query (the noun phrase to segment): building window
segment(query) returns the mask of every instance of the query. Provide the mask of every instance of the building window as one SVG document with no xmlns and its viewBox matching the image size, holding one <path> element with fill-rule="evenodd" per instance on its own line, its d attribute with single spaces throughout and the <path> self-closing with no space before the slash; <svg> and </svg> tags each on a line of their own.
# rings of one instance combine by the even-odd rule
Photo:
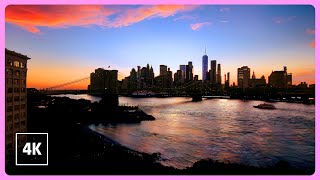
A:
<svg viewBox="0 0 320 180">
<path fill-rule="evenodd" d="M 7 108 L 7 112 L 12 112 L 13 108 L 12 106 L 8 106 Z"/>
<path fill-rule="evenodd" d="M 14 79 L 14 83 L 15 85 L 19 85 L 19 79 Z"/>
<path fill-rule="evenodd" d="M 11 122 L 13 120 L 13 116 L 12 115 L 8 115 L 7 118 L 7 122 Z"/>
<path fill-rule="evenodd" d="M 21 62 L 20 65 L 21 68 L 25 68 L 25 63 Z"/>
<path fill-rule="evenodd" d="M 14 88 L 14 93 L 19 93 L 20 92 L 20 88 Z"/>
<path fill-rule="evenodd" d="M 14 124 L 14 128 L 16 129 L 19 128 L 19 122 L 18 122 Z"/>
<path fill-rule="evenodd" d="M 7 60 L 7 65 L 12 66 L 13 65 L 13 61 L 11 60 Z"/>
<path fill-rule="evenodd" d="M 22 77 L 26 77 L 26 72 L 24 71 L 22 71 L 21 75 L 22 73 Z"/>
<path fill-rule="evenodd" d="M 14 67 L 20 67 L 20 62 L 18 61 L 14 61 L 13 63 Z"/>
<path fill-rule="evenodd" d="M 8 93 L 12 93 L 13 92 L 13 88 L 8 88 Z"/>
<path fill-rule="evenodd" d="M 13 70 L 8 68 L 6 70 L 6 74 L 8 75 L 12 75 L 13 74 Z"/>
<path fill-rule="evenodd" d="M 20 106 L 19 105 L 15 105 L 14 108 L 14 110 L 19 110 L 20 108 Z"/>
<path fill-rule="evenodd" d="M 21 82 L 22 85 L 26 85 L 26 80 L 22 79 Z"/>
<path fill-rule="evenodd" d="M 15 71 L 15 76 L 20 76 L 20 71 L 18 70 Z"/>
<path fill-rule="evenodd" d="M 22 101 L 22 103 L 25 99 L 25 97 L 23 96 L 21 96 L 20 101 Z"/>
<path fill-rule="evenodd" d="M 9 84 L 12 84 L 12 78 L 7 78 L 7 82 L 5 83 Z"/>
<path fill-rule="evenodd" d="M 13 130 L 13 126 L 14 125 L 10 124 L 7 126 L 8 130 Z"/>
<path fill-rule="evenodd" d="M 7 97 L 7 102 L 12 102 L 13 100 L 13 98 L 11 97 Z"/>
<path fill-rule="evenodd" d="M 22 113 L 21 114 L 21 118 L 25 118 L 26 117 L 26 113 L 24 112 Z"/>
<path fill-rule="evenodd" d="M 25 104 L 21 104 L 21 109 L 24 109 L 25 108 Z"/>
<path fill-rule="evenodd" d="M 21 88 L 21 92 L 25 93 L 26 92 L 26 88 Z"/>
<path fill-rule="evenodd" d="M 20 115 L 19 114 L 15 114 L 14 116 L 14 120 L 19 120 L 20 119 Z"/>
<path fill-rule="evenodd" d="M 14 102 L 18 102 L 20 98 L 18 97 L 20 96 L 15 96 L 14 98 Z"/>
</svg>

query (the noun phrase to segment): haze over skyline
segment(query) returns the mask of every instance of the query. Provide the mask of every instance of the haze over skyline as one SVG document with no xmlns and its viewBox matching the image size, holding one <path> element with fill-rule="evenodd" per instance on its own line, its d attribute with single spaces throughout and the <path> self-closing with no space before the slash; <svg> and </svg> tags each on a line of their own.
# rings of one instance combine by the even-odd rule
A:
<svg viewBox="0 0 320 180">
<path fill-rule="evenodd" d="M 155 75 L 159 75 L 159 64 L 165 64 L 175 73 L 180 65 L 192 60 L 194 67 L 194 74 L 202 78 L 202 58 L 205 46 L 209 60 L 216 60 L 221 64 L 222 78 L 227 72 L 231 72 L 230 83 L 237 82 L 237 67 L 248 66 L 258 79 L 263 75 L 267 78 L 273 70 L 282 70 L 284 65 L 288 67 L 288 72 L 293 72 L 293 85 L 305 81 L 310 84 L 315 83 L 315 18 L 314 7 L 307 5 L 263 5 L 259 6 L 255 5 L 220 6 L 216 5 L 195 6 L 175 5 L 112 6 L 82 5 L 75 6 L 57 5 L 42 6 L 38 5 L 16 5 L 6 7 L 6 48 L 29 56 L 31 59 L 28 63 L 28 76 L 27 87 L 44 88 L 89 76 L 95 69 L 101 67 L 119 70 L 123 74 L 128 76 L 131 69 L 149 64 L 153 66 Z M 82 82 L 71 87 L 83 89 L 87 88 L 88 82 Z"/>
</svg>

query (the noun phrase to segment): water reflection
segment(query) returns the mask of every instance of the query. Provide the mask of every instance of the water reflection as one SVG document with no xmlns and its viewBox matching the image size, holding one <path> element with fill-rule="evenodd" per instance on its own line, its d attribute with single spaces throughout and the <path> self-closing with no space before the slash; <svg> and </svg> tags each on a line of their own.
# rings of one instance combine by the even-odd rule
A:
<svg viewBox="0 0 320 180">
<path fill-rule="evenodd" d="M 120 103 L 132 105 L 138 105 L 145 111 L 153 115 L 157 119 L 154 121 L 145 121 L 138 124 L 119 124 L 114 126 L 106 125 L 96 126 L 92 125 L 90 127 L 101 133 L 130 148 L 140 151 L 149 153 L 160 152 L 163 159 L 162 164 L 182 168 L 189 166 L 200 159 L 211 158 L 215 160 L 234 162 L 258 166 L 264 166 L 271 165 L 280 160 L 288 161 L 291 165 L 302 168 L 314 168 L 314 135 L 315 105 L 310 105 L 278 102 L 274 104 L 278 109 L 270 111 L 253 108 L 253 106 L 262 103 L 258 101 L 247 101 L 227 99 L 212 99 L 199 102 L 191 102 L 191 98 L 150 98 L 140 99 L 120 97 Z"/>
</svg>

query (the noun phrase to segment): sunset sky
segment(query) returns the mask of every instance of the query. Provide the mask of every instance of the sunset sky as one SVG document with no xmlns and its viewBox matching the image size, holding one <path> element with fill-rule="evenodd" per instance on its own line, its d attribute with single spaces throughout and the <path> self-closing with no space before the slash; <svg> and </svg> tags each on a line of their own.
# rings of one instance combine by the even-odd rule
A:
<svg viewBox="0 0 320 180">
<path fill-rule="evenodd" d="M 122 75 L 128 76 L 131 69 L 137 65 L 144 66 L 148 63 L 153 66 L 156 76 L 159 75 L 159 64 L 168 65 L 174 73 L 180 65 L 192 61 L 194 65 L 194 74 L 201 76 L 202 57 L 206 46 L 209 61 L 214 59 L 221 64 L 222 74 L 230 72 L 232 82 L 236 82 L 238 67 L 249 66 L 258 78 L 264 75 L 268 77 L 273 70 L 282 70 L 283 66 L 287 66 L 289 72 L 293 72 L 293 83 L 297 84 L 303 81 L 314 84 L 315 78 L 315 12 L 312 6 L 305 5 L 295 6 L 291 5 L 275 6 L 258 6 L 254 5 L 222 6 L 213 5 L 199 6 L 172 5 L 114 6 L 85 5 L 71 6 L 53 5 L 47 6 L 16 6 L 6 7 L 6 48 L 29 56 L 27 87 L 46 88 L 89 76 L 95 69 L 101 67 L 119 70 Z M 89 81 L 84 81 L 66 88 L 86 89 Z"/>
</svg>

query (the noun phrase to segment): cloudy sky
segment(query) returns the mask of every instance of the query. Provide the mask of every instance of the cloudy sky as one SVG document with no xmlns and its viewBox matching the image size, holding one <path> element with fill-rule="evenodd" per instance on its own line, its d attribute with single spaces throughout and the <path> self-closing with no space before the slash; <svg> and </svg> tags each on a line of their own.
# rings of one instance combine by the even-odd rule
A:
<svg viewBox="0 0 320 180">
<path fill-rule="evenodd" d="M 181 64 L 187 64 L 188 60 L 194 63 L 194 74 L 198 74 L 201 79 L 201 69 L 202 57 L 206 47 L 209 61 L 214 59 L 221 64 L 222 74 L 230 72 L 231 76 L 231 82 L 236 82 L 237 67 L 249 66 L 258 78 L 263 75 L 269 76 L 272 70 L 282 70 L 284 65 L 288 67 L 288 71 L 293 73 L 293 83 L 296 84 L 301 82 L 314 83 L 315 67 L 315 14 L 313 6 L 303 5 L 284 5 L 264 6 L 250 5 L 226 6 L 208 5 L 204 6 L 176 5 L 111 6 L 83 5 L 64 6 L 60 5 L 38 6 L 20 6 L 16 5 L 6 7 L 6 48 L 29 56 L 31 59 L 28 63 L 28 87 L 44 88 L 86 77 L 97 68 L 101 67 L 119 70 L 121 75 L 128 76 L 130 70 L 138 65 L 144 66 L 148 63 L 153 66 L 156 75 L 159 75 L 159 64 L 165 64 L 175 72 Z M 89 82 L 85 81 L 67 88 L 76 88 L 85 89 Z"/>
</svg>

